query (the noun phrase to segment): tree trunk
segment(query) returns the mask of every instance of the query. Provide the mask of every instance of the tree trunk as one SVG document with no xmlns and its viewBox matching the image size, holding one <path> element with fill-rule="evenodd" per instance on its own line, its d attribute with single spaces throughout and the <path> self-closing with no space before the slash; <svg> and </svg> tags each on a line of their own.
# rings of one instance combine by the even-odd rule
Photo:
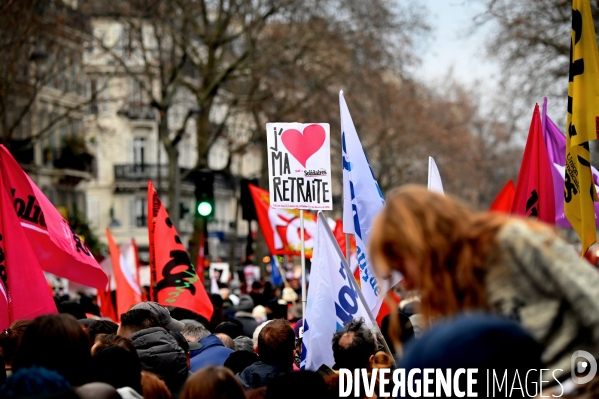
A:
<svg viewBox="0 0 599 399">
<path fill-rule="evenodd" d="M 168 117 L 168 109 L 160 112 L 160 120 L 158 128 L 159 140 L 164 147 L 168 158 L 168 182 L 167 186 L 168 198 L 168 205 L 167 209 L 171 220 L 178 232 L 180 216 L 179 214 L 180 192 L 180 169 L 178 163 L 179 152 L 177 147 L 171 145 L 169 140 Z M 158 191 L 161 192 L 161 186 Z"/>
<path fill-rule="evenodd" d="M 231 242 L 230 250 L 229 255 L 229 265 L 231 276 L 233 276 L 235 272 L 235 267 L 238 261 L 235 256 L 236 248 L 238 240 L 238 221 L 240 205 L 240 199 L 235 192 L 235 206 L 236 204 L 235 212 L 233 230 L 233 236 Z"/>
<path fill-rule="evenodd" d="M 179 231 L 180 211 L 179 207 L 180 205 L 180 191 L 181 187 L 180 174 L 180 169 L 178 163 L 179 152 L 177 147 L 173 146 L 168 146 L 167 148 L 169 172 L 169 177 L 168 200 L 169 200 L 168 209 L 170 218 L 176 230 Z"/>
</svg>

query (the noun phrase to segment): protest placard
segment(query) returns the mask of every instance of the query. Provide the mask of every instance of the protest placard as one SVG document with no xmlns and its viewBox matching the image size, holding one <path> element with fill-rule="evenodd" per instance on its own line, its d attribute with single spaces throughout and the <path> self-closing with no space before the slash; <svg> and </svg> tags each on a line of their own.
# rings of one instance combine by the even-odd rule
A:
<svg viewBox="0 0 599 399">
<path fill-rule="evenodd" d="M 270 206 L 274 208 L 286 208 L 322 210 L 332 210 L 331 170 L 330 159 L 330 128 L 328 123 L 313 123 L 309 124 L 293 123 L 267 123 L 268 164 L 269 172 Z"/>
</svg>

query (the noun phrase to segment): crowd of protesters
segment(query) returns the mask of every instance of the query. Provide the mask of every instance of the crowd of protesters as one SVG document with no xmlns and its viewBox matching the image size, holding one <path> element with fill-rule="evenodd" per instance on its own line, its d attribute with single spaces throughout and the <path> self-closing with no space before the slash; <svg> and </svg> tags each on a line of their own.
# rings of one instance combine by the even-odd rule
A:
<svg viewBox="0 0 599 399">
<path fill-rule="evenodd" d="M 78 302 L 62 298 L 57 305 L 61 313 L 17 321 L 0 334 L 0 345 L 4 368 L 0 374 L 0 398 L 25 398 L 335 398 L 340 396 L 340 369 L 364 369 L 374 376 L 377 369 L 468 369 L 487 369 L 521 371 L 538 370 L 547 391 L 573 397 L 595 397 L 595 379 L 585 386 L 576 386 L 570 377 L 573 371 L 572 353 L 582 350 L 599 357 L 599 273 L 551 228 L 537 222 L 495 214 L 474 212 L 454 199 L 408 185 L 392 193 L 374 226 L 370 242 L 370 255 L 379 277 L 397 269 L 405 278 L 397 289 L 402 301 L 382 320 L 380 336 L 362 320 L 352 320 L 329 338 L 335 362 L 331 368 L 324 365 L 317 371 L 300 371 L 301 333 L 301 286 L 294 280 L 280 288 L 259 280 L 247 288 L 222 285 L 219 293 L 210 296 L 215 311 L 210 320 L 180 308 L 168 309 L 154 302 L 141 302 L 120 316 L 120 323 L 98 317 L 92 301 L 82 296 Z M 555 379 L 547 378 L 540 369 L 549 371 Z"/>
</svg>

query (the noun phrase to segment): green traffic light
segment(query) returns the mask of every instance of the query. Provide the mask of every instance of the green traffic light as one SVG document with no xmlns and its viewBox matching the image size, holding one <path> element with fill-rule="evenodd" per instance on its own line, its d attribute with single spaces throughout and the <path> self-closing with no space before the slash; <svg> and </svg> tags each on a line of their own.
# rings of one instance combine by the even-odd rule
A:
<svg viewBox="0 0 599 399">
<path fill-rule="evenodd" d="M 198 213 L 202 216 L 207 216 L 211 214 L 212 210 L 212 205 L 208 202 L 202 201 L 198 206 Z"/>
</svg>

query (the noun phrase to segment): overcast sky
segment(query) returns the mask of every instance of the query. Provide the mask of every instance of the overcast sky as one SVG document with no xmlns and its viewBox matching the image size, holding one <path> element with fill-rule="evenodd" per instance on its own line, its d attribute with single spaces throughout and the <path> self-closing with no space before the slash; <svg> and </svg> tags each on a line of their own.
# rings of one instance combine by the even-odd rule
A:
<svg viewBox="0 0 599 399">
<path fill-rule="evenodd" d="M 468 35 L 468 31 L 472 26 L 472 18 L 484 8 L 479 2 L 464 0 L 421 0 L 419 1 L 429 9 L 429 23 L 432 28 L 431 37 L 426 48 L 421 48 L 422 63 L 416 72 L 416 76 L 425 82 L 434 83 L 446 77 L 448 72 L 452 68 L 454 78 L 467 85 L 484 85 L 485 89 L 483 92 L 489 93 L 496 89 L 495 83 L 499 74 L 499 65 L 497 61 L 484 58 L 484 42 L 488 32 L 493 27 L 490 23 L 483 29 L 478 30 L 476 35 Z"/>
</svg>

